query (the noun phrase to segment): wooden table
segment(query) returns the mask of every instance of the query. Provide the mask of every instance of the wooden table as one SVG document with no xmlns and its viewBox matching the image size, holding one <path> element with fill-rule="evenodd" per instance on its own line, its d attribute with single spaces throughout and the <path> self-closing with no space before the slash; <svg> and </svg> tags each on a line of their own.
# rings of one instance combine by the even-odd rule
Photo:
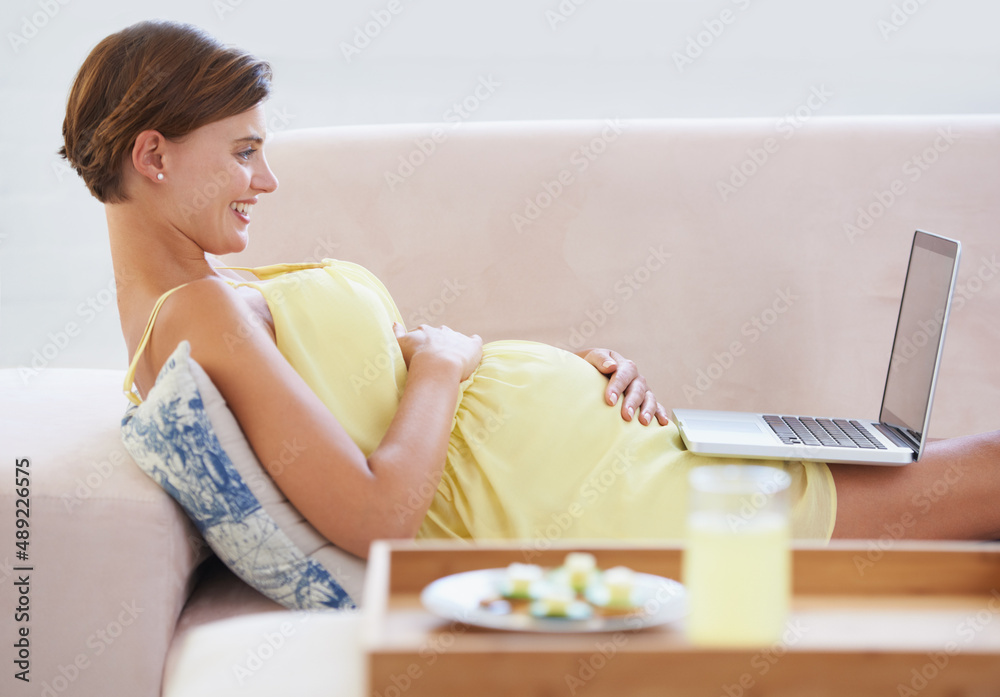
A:
<svg viewBox="0 0 1000 697">
<path fill-rule="evenodd" d="M 707 649 L 691 646 L 684 637 L 683 622 L 633 632 L 546 635 L 483 630 L 439 619 L 422 608 L 418 595 L 429 582 L 449 574 L 528 561 L 519 546 L 448 543 L 379 542 L 372 546 L 366 587 L 364 640 L 370 681 L 369 694 L 381 697 L 576 695 L 590 696 L 661 695 L 724 697 L 827 695 L 862 695 L 907 696 L 1000 695 L 1000 543 L 910 543 L 888 540 L 794 547 L 792 611 L 782 641 L 759 649 Z M 610 546 L 589 548 L 602 568 L 623 564 L 639 571 L 680 579 L 681 547 Z M 546 566 L 559 566 L 567 552 L 582 548 L 557 545 L 529 561 Z"/>
</svg>

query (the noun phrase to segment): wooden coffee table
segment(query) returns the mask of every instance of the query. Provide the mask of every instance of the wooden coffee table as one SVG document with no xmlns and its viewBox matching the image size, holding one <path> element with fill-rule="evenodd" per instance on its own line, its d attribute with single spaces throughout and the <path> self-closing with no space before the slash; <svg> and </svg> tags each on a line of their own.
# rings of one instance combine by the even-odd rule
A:
<svg viewBox="0 0 1000 697">
<path fill-rule="evenodd" d="M 422 589 L 437 578 L 462 571 L 505 567 L 513 561 L 558 566 L 568 551 L 586 549 L 595 555 L 601 569 L 623 564 L 638 571 L 680 579 L 682 550 L 679 546 L 556 546 L 529 559 L 520 546 L 507 544 L 379 542 L 372 546 L 366 587 L 364 636 L 370 695 L 381 697 L 467 697 L 547 695 L 620 696 L 633 695 L 735 697 L 770 695 L 881 695 L 886 696 L 1000 695 L 1000 543 L 918 543 L 886 540 L 796 547 L 793 553 L 794 593 L 791 612 L 782 642 L 755 649 L 703 649 L 687 643 L 682 622 L 630 632 L 586 634 L 536 634 L 485 630 L 443 620 L 424 610 L 418 597 Z"/>
</svg>

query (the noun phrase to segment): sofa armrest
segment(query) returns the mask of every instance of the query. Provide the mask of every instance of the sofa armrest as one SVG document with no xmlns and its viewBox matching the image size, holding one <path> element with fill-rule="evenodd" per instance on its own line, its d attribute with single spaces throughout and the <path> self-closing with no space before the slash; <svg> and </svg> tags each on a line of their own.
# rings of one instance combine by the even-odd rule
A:
<svg viewBox="0 0 1000 697">
<path fill-rule="evenodd" d="M 15 622 L 15 632 L 27 628 L 29 683 L 13 680 L 13 694 L 52 695 L 105 695 L 113 693 L 157 697 L 160 693 L 164 659 L 180 612 L 190 592 L 195 569 L 208 552 L 200 536 L 177 505 L 136 466 L 123 447 L 119 434 L 120 421 L 127 403 L 121 392 L 123 371 L 48 369 L 32 374 L 10 369 L 0 371 L 0 460 L 4 474 L 0 481 L 0 510 L 14 511 L 19 494 L 28 493 L 27 559 L 18 559 L 13 515 L 5 515 L 0 530 L 0 604 L 8 609 L 27 604 L 27 617 Z M 28 459 L 29 491 L 15 491 L 15 462 Z M 3 637 L 0 659 L 9 668 L 17 658 L 13 633 Z"/>
</svg>

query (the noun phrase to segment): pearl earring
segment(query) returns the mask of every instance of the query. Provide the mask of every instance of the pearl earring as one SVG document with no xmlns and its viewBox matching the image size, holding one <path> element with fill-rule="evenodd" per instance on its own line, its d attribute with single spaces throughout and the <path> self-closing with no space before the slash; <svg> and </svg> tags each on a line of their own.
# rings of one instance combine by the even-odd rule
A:
<svg viewBox="0 0 1000 697">
<path fill-rule="evenodd" d="M 164 175 L 162 172 L 157 174 L 157 180 L 163 181 L 162 180 L 164 179 Z"/>
</svg>

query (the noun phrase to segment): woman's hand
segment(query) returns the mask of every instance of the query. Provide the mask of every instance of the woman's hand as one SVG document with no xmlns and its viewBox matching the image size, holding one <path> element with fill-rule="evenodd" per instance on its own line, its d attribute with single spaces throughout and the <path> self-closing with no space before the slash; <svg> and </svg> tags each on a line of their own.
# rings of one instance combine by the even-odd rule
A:
<svg viewBox="0 0 1000 697">
<path fill-rule="evenodd" d="M 408 333 L 398 322 L 393 322 L 393 329 L 408 369 L 414 360 L 442 360 L 457 368 L 460 375 L 459 381 L 467 379 L 480 363 L 482 356 L 482 338 L 478 335 L 467 336 L 445 326 L 435 327 L 422 324 Z"/>
<path fill-rule="evenodd" d="M 619 395 L 624 395 L 621 408 L 622 418 L 630 422 L 637 411 L 639 421 L 644 425 L 650 424 L 654 416 L 660 425 L 667 425 L 669 421 L 666 409 L 656 400 L 645 379 L 639 372 L 634 362 L 625 358 L 616 352 L 606 349 L 585 349 L 576 354 L 595 366 L 600 372 L 609 376 L 609 382 L 605 396 L 609 405 L 617 405 Z"/>
</svg>

